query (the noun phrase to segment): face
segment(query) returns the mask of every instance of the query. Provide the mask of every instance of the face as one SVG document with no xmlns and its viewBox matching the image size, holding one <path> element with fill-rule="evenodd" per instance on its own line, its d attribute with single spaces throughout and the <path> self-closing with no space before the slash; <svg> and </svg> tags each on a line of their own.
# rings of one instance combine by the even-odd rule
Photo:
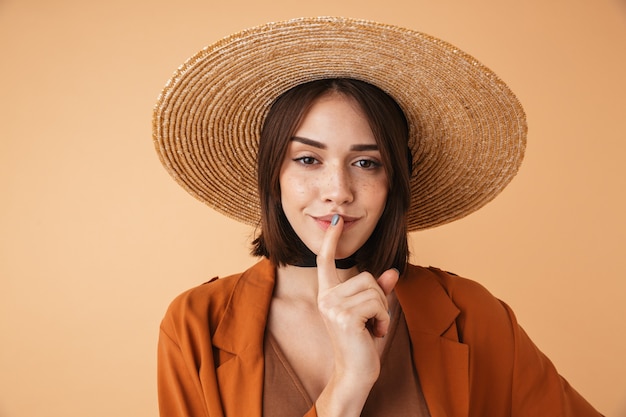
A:
<svg viewBox="0 0 626 417">
<path fill-rule="evenodd" d="M 363 113 L 354 100 L 336 93 L 331 93 L 317 99 L 307 113 L 288 146 L 280 172 L 281 201 L 285 215 L 296 233 L 309 249 L 317 254 L 333 214 L 340 214 L 344 221 L 344 228 L 337 250 L 336 259 L 345 258 L 357 251 L 371 235 L 383 212 L 388 193 L 387 178 L 375 138 Z"/>
</svg>

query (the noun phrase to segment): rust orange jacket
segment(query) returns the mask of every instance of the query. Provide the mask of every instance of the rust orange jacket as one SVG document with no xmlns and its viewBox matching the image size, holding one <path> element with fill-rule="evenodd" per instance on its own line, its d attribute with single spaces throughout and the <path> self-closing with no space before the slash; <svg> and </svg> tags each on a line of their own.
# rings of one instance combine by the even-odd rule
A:
<svg viewBox="0 0 626 417">
<path fill-rule="evenodd" d="M 477 283 L 434 268 L 425 268 L 409 265 L 395 289 L 406 318 L 412 345 L 414 361 L 431 417 L 587 417 L 600 416 L 557 372 L 553 365 L 536 347 L 517 323 L 511 310 Z M 271 301 L 276 269 L 268 260 L 262 260 L 244 273 L 213 281 L 183 293 L 172 302 L 162 322 L 158 350 L 158 384 L 161 417 L 261 417 L 264 371 L 263 343 L 267 314 Z M 306 416 L 316 416 L 314 407 Z"/>
</svg>

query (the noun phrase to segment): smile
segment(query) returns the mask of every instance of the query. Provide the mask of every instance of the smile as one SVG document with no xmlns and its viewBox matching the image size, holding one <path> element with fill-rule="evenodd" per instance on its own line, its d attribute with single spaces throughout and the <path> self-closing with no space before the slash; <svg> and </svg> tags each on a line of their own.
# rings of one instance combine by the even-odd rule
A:
<svg viewBox="0 0 626 417">
<path fill-rule="evenodd" d="M 318 217 L 312 216 L 312 217 L 319 226 L 325 231 L 330 225 L 333 214 L 325 216 Z M 344 222 L 343 231 L 345 231 L 352 227 L 352 226 L 358 222 L 359 218 L 355 217 L 345 216 L 341 216 Z"/>
</svg>

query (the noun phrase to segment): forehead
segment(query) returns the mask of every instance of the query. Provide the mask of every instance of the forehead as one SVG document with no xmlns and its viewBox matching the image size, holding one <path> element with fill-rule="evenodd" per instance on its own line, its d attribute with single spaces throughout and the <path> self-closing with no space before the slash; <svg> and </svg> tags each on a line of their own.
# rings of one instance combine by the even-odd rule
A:
<svg viewBox="0 0 626 417">
<path fill-rule="evenodd" d="M 365 113 L 356 100 L 343 94 L 331 93 L 317 98 L 312 102 L 295 131 L 295 136 L 318 140 L 349 141 L 376 142 L 370 123 Z"/>
</svg>

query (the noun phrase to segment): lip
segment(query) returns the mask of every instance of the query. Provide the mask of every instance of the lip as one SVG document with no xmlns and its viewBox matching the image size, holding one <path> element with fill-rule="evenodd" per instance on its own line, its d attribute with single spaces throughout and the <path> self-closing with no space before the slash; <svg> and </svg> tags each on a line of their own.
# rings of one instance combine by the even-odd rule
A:
<svg viewBox="0 0 626 417">
<path fill-rule="evenodd" d="M 332 219 L 335 213 L 323 216 L 312 216 L 316 223 L 325 231 L 330 225 Z M 352 227 L 361 218 L 348 216 L 340 215 L 342 217 L 344 225 L 342 230 L 345 231 Z"/>
</svg>

